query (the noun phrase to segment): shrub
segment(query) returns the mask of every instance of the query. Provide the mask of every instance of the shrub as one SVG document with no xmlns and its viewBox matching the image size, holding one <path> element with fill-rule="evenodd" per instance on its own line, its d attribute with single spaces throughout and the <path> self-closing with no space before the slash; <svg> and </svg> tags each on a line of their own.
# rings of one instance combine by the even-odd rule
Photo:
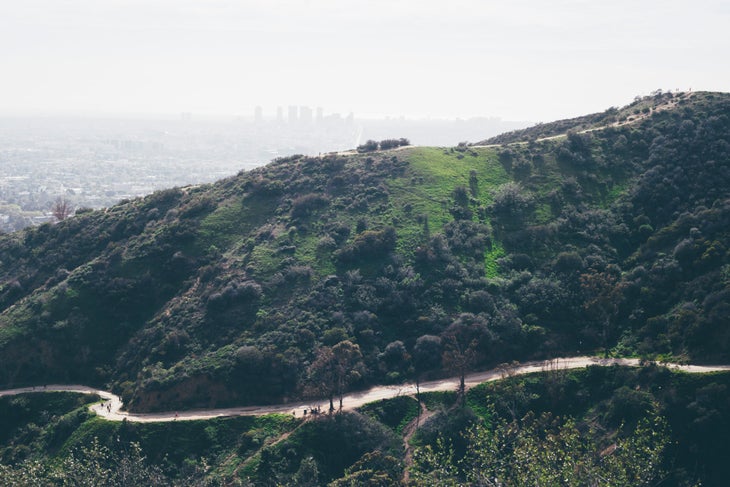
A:
<svg viewBox="0 0 730 487">
<path fill-rule="evenodd" d="M 326 196 L 314 193 L 310 193 L 299 197 L 292 201 L 292 205 L 291 214 L 292 218 L 301 218 L 307 216 L 316 210 L 324 207 L 329 204 L 329 200 Z"/>
<path fill-rule="evenodd" d="M 531 211 L 534 204 L 534 198 L 532 194 L 524 189 L 518 184 L 513 182 L 509 182 L 499 187 L 494 197 L 494 201 L 489 209 L 505 224 L 514 220 L 518 221 L 524 217 Z"/>
<path fill-rule="evenodd" d="M 357 235 L 353 243 L 335 253 L 337 258 L 341 263 L 349 263 L 363 259 L 370 259 L 384 256 L 395 249 L 396 241 L 396 236 L 395 229 L 389 226 L 384 229 L 379 231 L 367 230 Z"/>
<path fill-rule="evenodd" d="M 368 140 L 363 144 L 357 147 L 357 152 L 361 153 L 366 152 L 370 152 L 378 150 L 379 146 L 378 142 L 373 140 Z"/>
</svg>

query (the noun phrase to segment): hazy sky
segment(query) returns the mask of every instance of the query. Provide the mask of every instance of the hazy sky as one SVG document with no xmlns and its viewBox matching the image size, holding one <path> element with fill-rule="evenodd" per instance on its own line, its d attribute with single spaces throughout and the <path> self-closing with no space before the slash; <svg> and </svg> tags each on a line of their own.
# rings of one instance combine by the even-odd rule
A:
<svg viewBox="0 0 730 487">
<path fill-rule="evenodd" d="M 450 117 L 495 116 L 513 120 L 548 121 L 626 104 L 636 96 L 659 88 L 730 91 L 730 3 L 726 0 L 548 0 L 408 0 L 0 0 L 0 115 L 80 113 L 181 113 L 250 115 L 257 104 L 271 115 L 277 105 L 323 106 L 326 113 L 354 111 L 356 115 L 404 115 L 410 117 Z"/>
</svg>

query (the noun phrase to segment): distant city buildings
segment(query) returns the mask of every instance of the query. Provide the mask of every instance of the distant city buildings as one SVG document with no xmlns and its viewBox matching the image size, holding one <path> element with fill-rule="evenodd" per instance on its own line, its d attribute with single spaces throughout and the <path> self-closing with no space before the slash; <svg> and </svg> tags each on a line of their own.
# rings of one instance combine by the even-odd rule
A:
<svg viewBox="0 0 730 487">
<path fill-rule="evenodd" d="M 313 123 L 313 113 L 311 108 L 306 106 L 299 106 L 299 122 L 306 125 Z"/>
<path fill-rule="evenodd" d="M 289 106 L 288 109 L 288 123 L 291 125 L 296 125 L 298 121 L 298 107 L 296 106 Z"/>
<path fill-rule="evenodd" d="M 330 126 L 342 124 L 346 124 L 353 125 L 355 121 L 354 114 L 351 112 L 345 117 L 338 113 L 325 115 L 323 107 L 317 107 L 313 109 L 309 106 L 302 105 L 302 106 L 289 105 L 287 109 L 286 119 L 284 113 L 284 109 L 281 105 L 276 107 L 276 111 L 275 122 L 280 125 L 285 123 L 292 127 L 322 126 L 325 125 Z M 265 117 L 264 109 L 260 106 L 254 107 L 253 119 L 255 124 L 260 125 L 272 120 Z"/>
</svg>

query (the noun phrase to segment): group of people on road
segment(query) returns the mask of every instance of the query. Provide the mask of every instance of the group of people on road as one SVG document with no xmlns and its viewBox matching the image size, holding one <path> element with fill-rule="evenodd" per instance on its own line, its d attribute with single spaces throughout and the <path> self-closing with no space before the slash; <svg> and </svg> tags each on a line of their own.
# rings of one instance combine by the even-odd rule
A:
<svg viewBox="0 0 730 487">
<path fill-rule="evenodd" d="M 303 411 L 303 416 L 306 416 L 308 413 L 312 415 L 320 414 L 321 413 L 321 409 L 320 405 L 315 407 L 311 407 L 310 409 L 305 408 Z M 293 411 L 292 412 L 293 416 L 296 416 L 296 410 L 295 410 Z"/>
</svg>

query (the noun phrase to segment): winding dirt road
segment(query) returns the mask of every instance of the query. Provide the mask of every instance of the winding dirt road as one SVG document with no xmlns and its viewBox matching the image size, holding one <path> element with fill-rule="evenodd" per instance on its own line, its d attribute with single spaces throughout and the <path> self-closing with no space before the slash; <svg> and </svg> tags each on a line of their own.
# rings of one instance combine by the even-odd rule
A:
<svg viewBox="0 0 730 487">
<path fill-rule="evenodd" d="M 107 420 L 141 422 L 164 422 L 190 420 L 199 420 L 226 417 L 250 415 L 262 415 L 274 413 L 294 414 L 298 417 L 302 417 L 305 411 L 318 407 L 325 411 L 328 404 L 326 399 L 274 405 L 195 410 L 180 412 L 142 413 L 131 413 L 122 411 L 123 404 L 120 397 L 108 392 L 81 385 L 49 385 L 43 386 L 29 387 L 0 391 L 0 397 L 27 393 L 48 392 L 73 392 L 99 395 L 103 400 L 88 407 L 91 411 Z M 639 359 L 629 359 L 603 358 L 584 356 L 508 365 L 482 372 L 466 375 L 465 382 L 467 388 L 486 382 L 498 380 L 511 376 L 540 372 L 583 368 L 591 365 L 608 366 L 616 364 L 625 366 L 638 367 L 640 363 Z M 375 401 L 407 395 L 411 396 L 416 394 L 416 384 L 405 384 L 394 386 L 377 386 L 365 391 L 350 393 L 343 397 L 343 409 L 350 410 Z M 445 379 L 420 383 L 420 392 L 427 392 L 457 390 L 459 377 Z M 730 371 L 730 365 L 706 366 L 692 365 L 662 364 L 670 369 L 693 373 L 701 373 Z"/>
</svg>

